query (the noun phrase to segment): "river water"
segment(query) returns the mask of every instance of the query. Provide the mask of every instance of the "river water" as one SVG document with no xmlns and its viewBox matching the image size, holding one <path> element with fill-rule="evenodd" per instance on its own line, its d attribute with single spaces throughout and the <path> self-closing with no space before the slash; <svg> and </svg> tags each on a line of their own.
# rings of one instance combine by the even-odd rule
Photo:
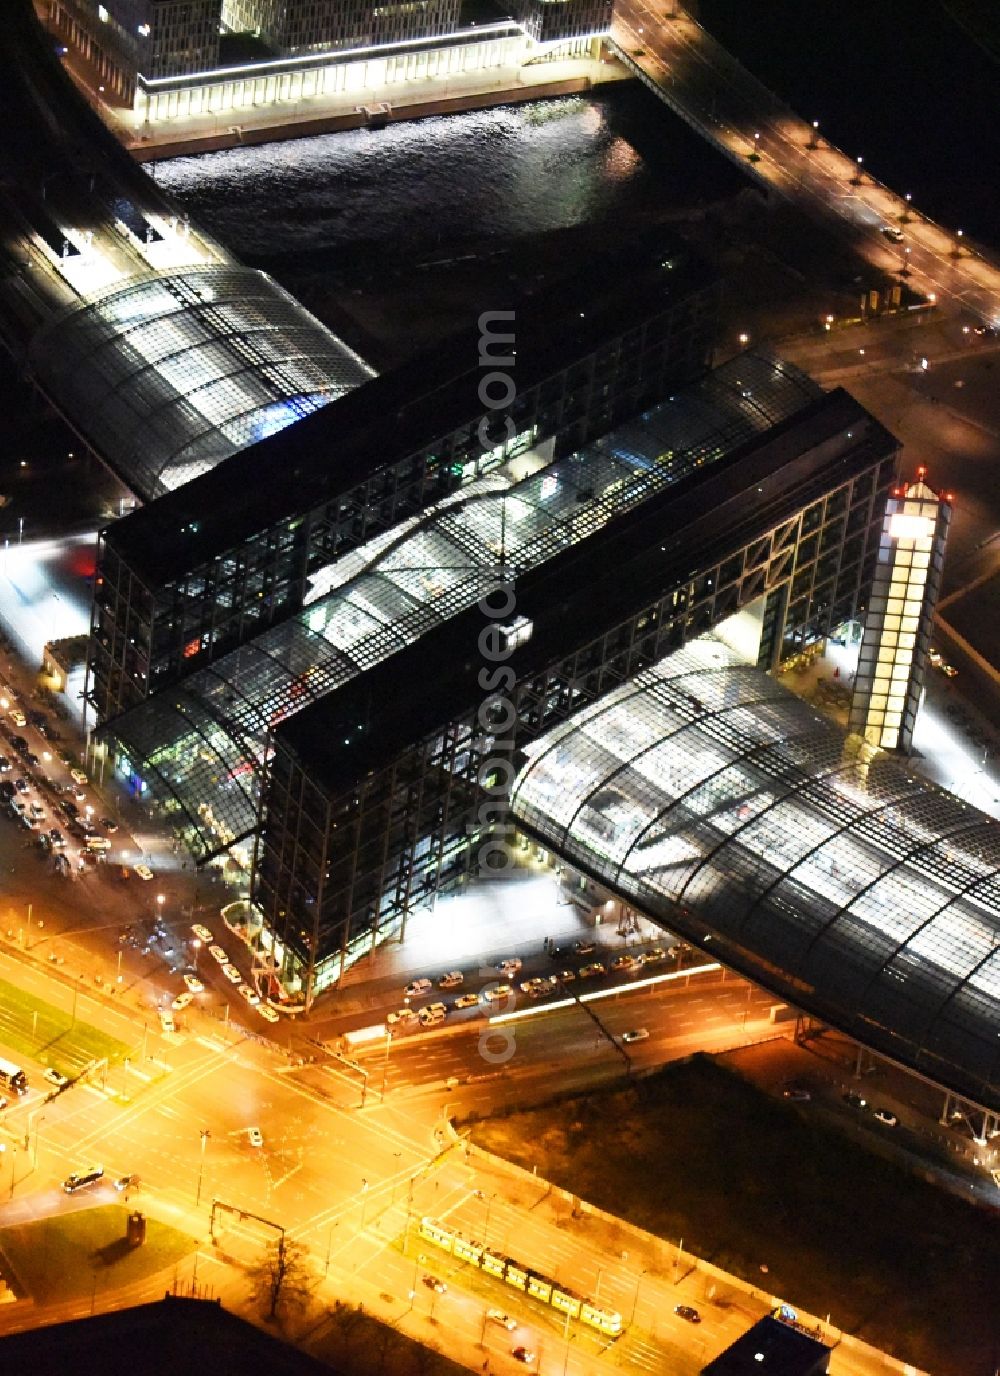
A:
<svg viewBox="0 0 1000 1376">
<path fill-rule="evenodd" d="M 726 198 L 744 185 L 739 172 L 714 153 L 644 89 L 631 83 L 608 86 L 599 93 L 392 125 L 381 131 L 360 130 L 177 159 L 148 169 L 204 225 L 242 259 L 286 273 L 324 270 L 347 278 L 374 263 L 387 273 L 420 257 L 458 252 L 472 245 L 507 249 L 537 236 L 588 225 L 616 237 L 635 224 L 677 217 L 705 202 Z"/>
</svg>

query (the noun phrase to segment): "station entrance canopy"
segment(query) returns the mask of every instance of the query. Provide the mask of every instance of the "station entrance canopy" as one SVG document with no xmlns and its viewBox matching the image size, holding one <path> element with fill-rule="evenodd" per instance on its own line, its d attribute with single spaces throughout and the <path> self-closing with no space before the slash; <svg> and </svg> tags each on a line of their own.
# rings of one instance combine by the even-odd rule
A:
<svg viewBox="0 0 1000 1376">
<path fill-rule="evenodd" d="M 704 638 L 673 654 L 534 743 L 513 791 L 514 817 L 543 843 L 649 915 L 825 1023 L 992 1111 L 1000 1105 L 1000 824 L 909 772 L 897 758 L 865 746 L 716 639 Z"/>
<path fill-rule="evenodd" d="M 152 500 L 321 407 L 375 375 L 364 361 L 266 274 L 229 262 L 134 278 L 68 310 L 38 334 L 31 348 L 31 367 L 44 391 L 94 450 L 143 501 Z"/>
</svg>

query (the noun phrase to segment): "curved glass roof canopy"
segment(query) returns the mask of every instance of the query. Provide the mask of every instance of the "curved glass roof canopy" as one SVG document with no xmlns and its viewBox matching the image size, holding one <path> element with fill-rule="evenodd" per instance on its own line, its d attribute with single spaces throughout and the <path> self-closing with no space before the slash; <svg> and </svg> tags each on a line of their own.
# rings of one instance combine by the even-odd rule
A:
<svg viewBox="0 0 1000 1376">
<path fill-rule="evenodd" d="M 702 638 L 568 720 L 536 745 L 514 788 L 514 813 L 542 840 L 672 929 L 711 948 L 723 960 L 834 1027 L 989 1109 L 1000 1109 L 1000 824 L 908 772 L 896 758 L 870 751 L 718 641 Z"/>
<path fill-rule="evenodd" d="M 804 407 L 822 392 L 799 371 L 765 356 L 745 355 L 723 366 L 699 384 L 579 453 L 548 464 L 530 452 L 316 574 L 311 604 L 293 618 L 116 719 L 104 732 L 116 740 L 197 861 L 205 861 L 255 830 L 270 732 L 281 720 L 322 697 L 477 600 L 500 559 L 519 570 L 533 567 L 675 482 Z"/>
<path fill-rule="evenodd" d="M 218 264 L 132 279 L 66 312 L 36 337 L 31 350 L 31 365 L 45 391 L 92 446 L 145 502 L 186 482 L 233 454 L 281 429 L 374 376 L 371 368 L 266 274 L 234 264 Z"/>
</svg>

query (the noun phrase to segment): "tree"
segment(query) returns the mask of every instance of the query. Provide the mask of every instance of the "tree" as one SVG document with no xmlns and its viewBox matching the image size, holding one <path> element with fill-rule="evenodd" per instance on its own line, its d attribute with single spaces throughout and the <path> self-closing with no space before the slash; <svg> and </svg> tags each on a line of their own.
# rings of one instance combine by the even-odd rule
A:
<svg viewBox="0 0 1000 1376">
<path fill-rule="evenodd" d="M 289 1310 L 300 1310 L 305 1307 L 311 1293 L 311 1279 L 306 1250 L 300 1243 L 286 1239 L 283 1234 L 277 1241 L 268 1244 L 263 1258 L 250 1273 L 254 1298 L 266 1309 L 267 1319 L 277 1319 L 279 1307 Z"/>
</svg>

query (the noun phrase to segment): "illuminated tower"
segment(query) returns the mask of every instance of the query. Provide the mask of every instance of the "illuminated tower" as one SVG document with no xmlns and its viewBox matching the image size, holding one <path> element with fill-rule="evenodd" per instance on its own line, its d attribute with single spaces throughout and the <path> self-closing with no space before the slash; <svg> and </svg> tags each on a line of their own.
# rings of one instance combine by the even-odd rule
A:
<svg viewBox="0 0 1000 1376">
<path fill-rule="evenodd" d="M 861 645 L 850 714 L 850 727 L 872 746 L 909 753 L 924 681 L 934 611 L 938 598 L 951 512 L 951 493 L 936 494 L 925 482 L 925 469 L 921 467 L 913 484 L 896 489 L 888 499 L 877 566 Z"/>
</svg>

